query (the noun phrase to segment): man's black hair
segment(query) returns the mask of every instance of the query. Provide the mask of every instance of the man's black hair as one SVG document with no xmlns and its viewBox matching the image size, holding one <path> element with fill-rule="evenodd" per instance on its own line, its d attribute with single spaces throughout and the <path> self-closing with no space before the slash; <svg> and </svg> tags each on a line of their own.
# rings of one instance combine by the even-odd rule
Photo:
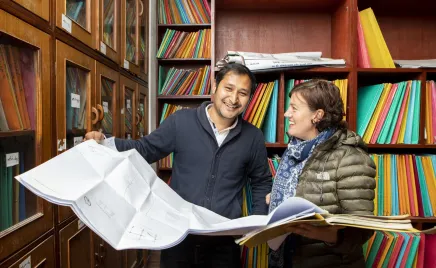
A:
<svg viewBox="0 0 436 268">
<path fill-rule="evenodd" d="M 253 73 L 245 66 L 241 64 L 237 63 L 232 63 L 224 66 L 216 75 L 216 87 L 218 87 L 219 83 L 220 83 L 227 73 L 231 72 L 238 75 L 248 75 L 249 78 L 251 82 L 250 94 L 253 94 L 256 88 L 256 79 Z"/>
</svg>

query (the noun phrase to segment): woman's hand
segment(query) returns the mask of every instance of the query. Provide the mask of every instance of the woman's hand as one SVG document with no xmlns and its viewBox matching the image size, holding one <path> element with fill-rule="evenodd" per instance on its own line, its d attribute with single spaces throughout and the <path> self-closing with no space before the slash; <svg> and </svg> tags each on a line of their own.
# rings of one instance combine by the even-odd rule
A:
<svg viewBox="0 0 436 268">
<path fill-rule="evenodd" d="M 323 241 L 330 244 L 335 244 L 338 240 L 338 230 L 345 228 L 341 226 L 314 226 L 310 224 L 299 224 L 294 226 L 289 226 L 287 229 L 289 232 L 303 236 L 312 239 Z"/>
<path fill-rule="evenodd" d="M 267 194 L 265 198 L 266 198 L 266 204 L 269 205 L 270 203 L 270 199 L 271 193 L 270 193 L 268 194 Z"/>
<path fill-rule="evenodd" d="M 93 139 L 94 140 L 98 142 L 102 141 L 105 137 L 104 137 L 103 133 L 100 132 L 102 131 L 93 131 L 86 133 L 84 138 L 83 140 L 85 141 Z"/>
</svg>

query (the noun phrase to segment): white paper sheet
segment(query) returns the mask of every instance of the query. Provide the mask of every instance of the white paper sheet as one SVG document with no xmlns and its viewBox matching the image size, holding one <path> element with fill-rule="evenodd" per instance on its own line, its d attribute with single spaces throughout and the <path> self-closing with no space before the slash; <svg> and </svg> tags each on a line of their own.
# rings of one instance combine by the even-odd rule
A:
<svg viewBox="0 0 436 268">
<path fill-rule="evenodd" d="M 300 198 L 289 199 L 267 216 L 256 215 L 230 220 L 200 206 L 195 205 L 184 200 L 156 175 L 153 169 L 136 150 L 117 152 L 112 139 L 105 139 L 102 143 L 109 146 L 100 145 L 92 139 L 76 146 L 27 172 L 15 177 L 18 181 L 37 195 L 55 204 L 70 206 L 80 219 L 84 223 L 113 247 L 118 250 L 133 248 L 139 248 L 157 250 L 171 247 L 181 242 L 188 233 L 206 235 L 242 235 L 259 228 L 284 219 L 290 220 L 292 214 L 311 212 L 325 212 L 308 201 Z"/>
<path fill-rule="evenodd" d="M 436 59 L 427 59 L 425 60 L 394 60 L 394 63 L 398 65 L 403 68 L 436 68 Z"/>
<path fill-rule="evenodd" d="M 216 63 L 219 68 L 228 63 L 239 63 L 244 65 L 248 68 L 253 71 L 270 69 L 315 66 L 335 66 L 344 67 L 346 62 L 342 59 L 321 58 L 322 52 L 303 52 L 281 53 L 274 54 L 250 52 L 232 51 L 228 51 L 226 56 L 221 60 Z"/>
</svg>

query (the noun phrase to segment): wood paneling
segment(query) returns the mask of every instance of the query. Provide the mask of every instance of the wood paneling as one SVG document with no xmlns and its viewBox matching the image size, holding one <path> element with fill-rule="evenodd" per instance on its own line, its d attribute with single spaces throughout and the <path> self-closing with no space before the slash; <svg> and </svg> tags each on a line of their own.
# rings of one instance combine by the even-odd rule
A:
<svg viewBox="0 0 436 268">
<path fill-rule="evenodd" d="M 219 60 L 226 55 L 227 50 L 238 51 L 273 53 L 280 53 L 300 51 L 321 51 L 324 57 L 331 57 L 332 51 L 332 15 L 325 13 L 274 12 L 254 11 L 244 12 L 221 10 L 216 10 L 215 39 L 215 61 Z"/>
<path fill-rule="evenodd" d="M 86 83 L 87 89 L 86 126 L 88 132 L 92 129 L 91 116 L 91 108 L 90 101 L 92 92 L 94 92 L 95 82 L 95 61 L 91 58 L 62 42 L 57 40 L 56 43 L 56 69 L 57 73 L 56 78 L 56 113 L 55 111 L 57 125 L 56 128 L 57 132 L 56 139 L 58 145 L 57 154 L 62 153 L 63 149 L 59 149 L 66 141 L 66 72 L 67 65 L 73 65 L 87 71 L 87 79 Z M 69 207 L 59 206 L 59 215 L 58 222 L 61 222 L 75 214 L 72 211 Z"/>
<path fill-rule="evenodd" d="M 25 167 L 30 168 L 48 160 L 51 155 L 51 145 L 50 138 L 42 138 L 45 137 L 50 137 L 51 129 L 50 115 L 51 113 L 51 89 L 50 72 L 51 68 L 50 61 L 50 55 L 52 52 L 50 46 L 50 36 L 0 9 L 0 32 L 4 37 L 8 36 L 19 41 L 21 45 L 32 47 L 38 55 L 38 63 L 39 69 L 36 74 L 37 78 L 36 89 L 36 129 L 32 135 L 33 137 L 34 148 L 30 149 L 34 160 Z M 53 206 L 42 199 L 38 199 L 36 206 L 36 214 L 14 226 L 0 233 L 0 261 L 20 249 L 52 228 L 53 228 Z"/>
<path fill-rule="evenodd" d="M 94 267 L 94 263 L 92 243 L 93 236 L 91 230 L 85 226 L 80 223 L 80 220 L 76 219 L 70 223 L 59 232 L 60 248 L 60 263 L 61 267 L 66 268 L 83 268 L 89 268 Z"/>
<path fill-rule="evenodd" d="M 101 97 L 101 90 L 102 84 L 101 82 L 103 78 L 110 80 L 114 83 L 112 103 L 112 118 L 113 130 L 112 134 L 118 138 L 119 127 L 117 126 L 120 124 L 119 117 L 120 110 L 118 100 L 120 85 L 120 78 L 119 73 L 102 64 L 97 61 L 96 72 L 96 97 L 94 98 L 95 102 L 93 105 L 95 108 L 97 104 L 103 105 Z M 100 123 L 101 125 L 101 120 Z"/>
<path fill-rule="evenodd" d="M 54 241 L 54 237 L 50 235 L 50 237 L 26 254 L 13 264 L 6 267 L 10 268 L 35 267 L 55 267 Z M 29 263 L 31 266 L 25 266 L 24 263 Z"/>
<path fill-rule="evenodd" d="M 393 59 L 403 59 L 407 60 L 412 59 L 432 59 L 436 58 L 436 15 L 424 17 L 424 16 L 409 17 L 405 16 L 379 16 L 375 15 L 391 55 Z"/>
<path fill-rule="evenodd" d="M 85 6 L 86 12 L 86 21 L 85 25 L 80 25 L 73 20 L 71 20 L 71 31 L 69 34 L 82 42 L 88 46 L 93 48 L 93 39 L 95 27 L 94 25 L 95 21 L 93 9 L 93 2 L 97 1 L 86 0 Z M 56 0 L 57 4 L 56 5 L 56 27 L 64 31 L 67 30 L 63 28 L 62 19 L 62 15 L 66 15 L 67 12 L 66 7 L 66 0 Z"/>
<path fill-rule="evenodd" d="M 44 19 L 44 20 L 49 21 L 50 11 L 50 0 L 12 0 L 14 1 L 21 5 L 30 11 Z"/>
</svg>

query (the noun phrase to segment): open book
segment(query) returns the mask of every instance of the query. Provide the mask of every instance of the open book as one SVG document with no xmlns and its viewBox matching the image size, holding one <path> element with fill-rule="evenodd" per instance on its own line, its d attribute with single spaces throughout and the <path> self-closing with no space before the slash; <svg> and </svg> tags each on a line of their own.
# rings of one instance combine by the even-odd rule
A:
<svg viewBox="0 0 436 268">
<path fill-rule="evenodd" d="M 344 227 L 351 227 L 384 231 L 405 232 L 420 232 L 419 230 L 415 229 L 407 215 L 395 216 L 382 216 L 364 215 L 342 214 L 331 214 L 311 213 L 309 217 L 292 220 L 284 219 L 252 231 L 246 234 L 241 238 L 236 240 L 237 243 L 249 247 L 253 247 L 259 244 L 267 242 L 270 248 L 276 250 L 291 231 L 292 226 L 300 224 L 309 224 L 317 226 L 330 226 L 335 225 Z M 432 230 L 427 232 L 434 232 L 433 228 Z"/>
<path fill-rule="evenodd" d="M 307 200 L 300 198 L 289 198 L 268 215 L 254 215 L 231 220 L 202 207 L 185 201 L 156 175 L 153 169 L 135 149 L 120 153 L 114 149 L 113 138 L 105 140 L 106 146 L 91 140 L 82 143 L 38 166 L 16 177 L 18 181 L 34 193 L 50 202 L 71 207 L 79 219 L 114 248 L 118 250 L 133 248 L 157 250 L 171 247 L 181 242 L 188 234 L 209 235 L 240 235 L 261 233 L 258 231 L 273 230 L 272 226 L 286 225 L 293 221 L 308 219 L 312 220 L 320 215 L 328 215 L 328 213 Z M 401 225 L 399 230 L 411 230 L 409 225 Z M 268 235 L 267 240 L 275 237 Z"/>
</svg>

